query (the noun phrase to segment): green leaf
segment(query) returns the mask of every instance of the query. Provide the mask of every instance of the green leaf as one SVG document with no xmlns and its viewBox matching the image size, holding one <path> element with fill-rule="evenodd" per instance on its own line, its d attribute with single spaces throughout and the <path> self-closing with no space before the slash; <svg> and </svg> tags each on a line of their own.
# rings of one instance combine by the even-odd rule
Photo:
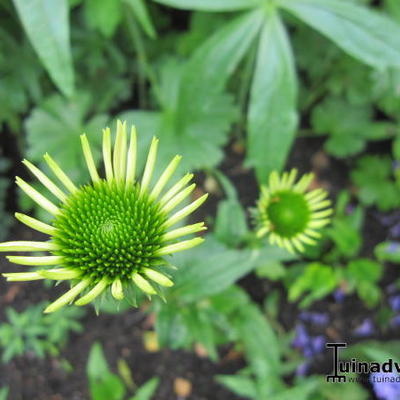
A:
<svg viewBox="0 0 400 400">
<path fill-rule="evenodd" d="M 0 389 L 0 400 L 7 400 L 9 391 L 8 387 L 4 387 Z"/>
<path fill-rule="evenodd" d="M 121 20 L 122 16 L 121 0 L 85 0 L 85 15 L 89 26 L 97 30 L 101 33 L 107 38 L 110 38 L 114 33 L 117 27 Z"/>
<path fill-rule="evenodd" d="M 227 199 L 219 202 L 217 212 L 214 229 L 215 236 L 220 241 L 230 247 L 235 247 L 240 243 L 248 232 L 248 230 L 245 213 L 238 199 L 235 187 L 230 182 L 223 174 L 218 172 L 217 176 L 225 190 Z"/>
<path fill-rule="evenodd" d="M 161 346 L 167 346 L 173 349 L 176 349 L 184 346 L 188 342 L 189 338 L 188 328 L 184 322 L 183 316 L 181 312 L 181 309 L 171 302 L 167 304 L 163 304 L 160 310 L 157 314 L 156 324 L 155 325 L 158 339 Z"/>
<path fill-rule="evenodd" d="M 377 67 L 400 66 L 400 26 L 392 20 L 367 8 L 345 0 L 281 0 L 280 5 L 333 41 L 347 53 L 367 64 Z"/>
<path fill-rule="evenodd" d="M 87 364 L 87 374 L 90 379 L 95 380 L 100 379 L 104 376 L 109 373 L 109 370 L 107 362 L 105 358 L 101 344 L 99 342 L 95 342 L 91 347 Z"/>
<path fill-rule="evenodd" d="M 198 115 L 198 109 L 202 110 L 205 115 L 212 110 L 211 105 L 208 99 L 214 94 L 220 94 L 226 85 L 228 80 L 237 67 L 242 58 L 253 42 L 263 22 L 264 14 L 258 10 L 256 11 L 248 12 L 238 17 L 227 23 L 210 37 L 193 55 L 190 59 L 185 68 L 184 74 L 179 96 L 179 108 L 186 121 L 190 121 L 194 115 Z"/>
<path fill-rule="evenodd" d="M 90 391 L 92 400 L 123 400 L 126 391 L 125 387 L 120 379 L 115 375 L 110 373 L 106 373 L 101 379 L 90 383 Z"/>
<path fill-rule="evenodd" d="M 170 296 L 176 296 L 181 301 L 192 302 L 222 291 L 259 265 L 266 259 L 276 260 L 291 259 L 291 255 L 273 246 L 267 246 L 260 250 L 228 250 L 209 235 L 208 235 L 205 243 L 189 252 L 176 254 L 172 263 L 180 266 L 174 277 L 175 285 L 169 290 Z"/>
<path fill-rule="evenodd" d="M 297 98 L 297 82 L 294 67 L 293 57 L 286 31 L 277 13 L 271 13 L 263 28 L 259 44 L 256 67 L 251 89 L 248 117 L 248 146 L 247 163 L 254 167 L 259 181 L 264 182 L 272 170 L 282 168 L 292 144 L 297 124 L 296 104 Z"/>
<path fill-rule="evenodd" d="M 269 393 L 273 393 L 274 380 L 278 380 L 280 365 L 280 355 L 277 337 L 264 316 L 256 306 L 250 304 L 239 313 L 236 322 L 236 326 L 243 344 L 246 358 L 251 366 L 253 372 L 256 376 L 258 381 L 263 381 L 267 380 L 270 385 L 269 389 Z"/>
<path fill-rule="evenodd" d="M 286 388 L 278 393 L 268 397 L 268 400 L 290 400 L 294 399 L 299 400 L 307 400 L 311 398 L 311 394 L 315 392 L 318 386 L 318 380 L 314 378 L 310 378 L 306 381 L 300 383 L 295 386 L 290 388 Z"/>
<path fill-rule="evenodd" d="M 232 11 L 239 10 L 256 7 L 262 4 L 264 0 L 154 0 L 158 3 L 166 5 L 177 8 L 192 10 L 205 11 Z"/>
<path fill-rule="evenodd" d="M 377 205 L 380 210 L 386 211 L 400 206 L 400 190 L 392 178 L 392 162 L 389 157 L 372 155 L 362 157 L 358 162 L 356 167 L 351 173 L 352 180 L 358 188 L 357 194 L 362 203 L 366 205 Z"/>
<path fill-rule="evenodd" d="M 331 383 L 330 382 L 328 386 L 325 378 L 320 380 L 320 384 L 319 391 L 322 395 L 324 400 L 341 400 L 345 399 L 358 400 L 368 400 L 370 397 L 369 392 L 365 389 L 359 384 L 355 382 L 350 382 L 351 375 L 346 374 L 348 378 L 346 384 L 344 385 L 341 383 Z M 358 377 L 357 375 L 354 375 L 354 379 Z"/>
<path fill-rule="evenodd" d="M 69 38 L 68 5 L 67 0 L 13 0 L 23 26 L 34 48 L 53 81 L 66 96 L 72 96 L 74 89 L 74 84 L 73 69 Z"/>
<path fill-rule="evenodd" d="M 130 400 L 151 400 L 152 397 L 157 389 L 157 388 L 159 384 L 159 378 L 157 377 L 153 377 L 140 387 L 137 390 L 135 396 L 131 397 Z"/>
<path fill-rule="evenodd" d="M 231 391 L 236 394 L 240 396 L 246 397 L 254 400 L 257 396 L 256 385 L 254 381 L 250 378 L 246 376 L 240 375 L 217 375 L 216 378 L 217 382 L 227 387 Z"/>
<path fill-rule="evenodd" d="M 125 388 L 121 380 L 115 375 L 110 372 L 100 343 L 96 342 L 92 346 L 90 351 L 86 369 L 89 380 L 90 391 L 92 400 L 122 400 L 125 393 Z"/>
<path fill-rule="evenodd" d="M 389 261 L 395 263 L 400 263 L 400 243 L 396 242 L 382 242 L 377 245 L 374 250 L 375 254 L 376 257 L 381 261 Z"/>
<path fill-rule="evenodd" d="M 208 354 L 209 358 L 216 362 L 218 359 L 218 355 L 216 347 L 216 342 L 213 328 L 212 323 L 212 318 L 209 312 L 205 310 L 200 307 L 192 306 L 188 311 L 184 313 L 185 324 L 189 327 L 192 336 L 195 341 L 203 345 Z"/>
<path fill-rule="evenodd" d="M 85 93 L 78 93 L 69 102 L 57 95 L 46 99 L 41 106 L 34 109 L 26 121 L 27 139 L 28 145 L 27 158 L 36 163 L 41 163 L 46 152 L 50 154 L 61 167 L 72 179 L 78 183 L 84 182 L 88 175 L 80 144 L 79 135 L 86 133 L 90 142 L 95 160 L 99 160 L 102 134 L 102 129 L 106 126 L 109 119 L 107 115 L 102 114 L 93 116 L 88 120 L 92 98 Z"/>
<path fill-rule="evenodd" d="M 145 4 L 143 0 L 123 0 L 131 9 L 137 19 L 142 27 L 144 31 L 150 38 L 155 39 L 156 37 L 156 32 L 149 14 Z"/>
<path fill-rule="evenodd" d="M 364 281 L 373 282 L 377 282 L 381 277 L 383 272 L 382 265 L 372 260 L 368 259 L 359 259 L 351 261 L 348 265 L 348 271 L 353 279 L 354 279 L 358 282 Z"/>
<path fill-rule="evenodd" d="M 168 59 L 162 65 L 160 72 L 160 86 L 159 101 L 163 111 L 159 112 L 132 111 L 123 113 L 120 117 L 136 125 L 143 141 L 139 144 L 147 148 L 152 136 L 158 134 L 161 142 L 158 154 L 157 164 L 164 168 L 176 154 L 184 155 L 180 167 L 180 171 L 188 171 L 196 169 L 213 167 L 222 160 L 223 154 L 221 147 L 225 144 L 231 124 L 237 119 L 238 112 L 234 106 L 232 96 L 225 93 L 214 93 L 210 90 L 208 94 L 192 92 L 192 99 L 188 102 L 193 103 L 203 99 L 202 103 L 195 110 L 191 110 L 190 119 L 187 118 L 187 109 L 178 104 L 179 88 L 183 86 L 183 79 L 182 75 L 187 69 L 187 64 L 183 64 L 174 59 Z"/>
<path fill-rule="evenodd" d="M 307 265 L 304 271 L 295 281 L 290 287 L 288 297 L 291 302 L 296 301 L 300 296 L 306 292 L 310 293 L 304 298 L 300 304 L 301 309 L 302 308 L 306 307 L 316 300 L 323 298 L 334 290 L 337 284 L 337 279 L 332 267 L 316 262 Z"/>
</svg>

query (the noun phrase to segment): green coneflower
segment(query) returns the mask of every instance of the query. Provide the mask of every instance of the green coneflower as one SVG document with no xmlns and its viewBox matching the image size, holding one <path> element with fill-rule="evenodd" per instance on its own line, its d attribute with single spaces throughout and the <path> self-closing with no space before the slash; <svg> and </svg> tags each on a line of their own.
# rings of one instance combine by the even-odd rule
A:
<svg viewBox="0 0 400 400">
<path fill-rule="evenodd" d="M 16 218 L 28 226 L 51 237 L 46 242 L 24 241 L 0 243 L 0 251 L 47 251 L 51 255 L 41 256 L 10 256 L 6 257 L 13 263 L 31 266 L 52 266 L 52 269 L 44 269 L 33 272 L 9 273 L 2 274 L 10 281 L 18 281 L 46 279 L 72 281 L 72 288 L 47 307 L 45 312 L 53 312 L 73 301 L 79 295 L 76 305 L 85 305 L 93 300 L 108 288 L 115 299 L 120 300 L 124 298 L 124 290 L 131 284 L 149 295 L 157 294 L 159 285 L 167 287 L 174 285 L 171 279 L 158 268 L 168 264 L 164 256 L 194 247 L 204 240 L 198 237 L 181 241 L 177 239 L 206 229 L 203 222 L 172 229 L 174 225 L 197 209 L 206 200 L 206 194 L 177 211 L 176 207 L 191 194 L 196 184 L 188 185 L 194 175 L 188 173 L 168 190 L 164 190 L 180 161 L 181 156 L 174 157 L 155 184 L 150 185 L 157 154 L 158 138 L 152 140 L 141 180 L 136 180 L 136 165 L 137 141 L 135 127 L 131 128 L 129 146 L 126 124 L 118 121 L 115 143 L 112 152 L 111 133 L 109 128 L 103 130 L 103 155 L 106 179 L 99 178 L 87 137 L 81 136 L 82 148 L 91 179 L 90 183 L 78 188 L 47 153 L 44 157 L 46 162 L 62 186 L 57 185 L 40 170 L 28 161 L 22 161 L 38 180 L 59 200 L 57 205 L 49 200 L 21 178 L 16 178 L 17 185 L 40 206 L 54 216 L 50 225 L 24 214 L 16 213 Z"/>
<path fill-rule="evenodd" d="M 333 211 L 330 207 L 331 203 L 327 198 L 327 192 L 320 188 L 306 192 L 314 176 L 312 173 L 304 174 L 296 184 L 297 170 L 293 169 L 289 172 L 284 172 L 281 177 L 275 170 L 269 175 L 269 186 L 261 186 L 261 195 L 257 205 L 256 221 L 258 225 L 257 232 L 257 237 L 269 236 L 269 242 L 284 248 L 293 253 L 295 249 L 302 253 L 305 249 L 303 244 L 313 245 L 321 235 L 317 230 L 328 224 Z"/>
</svg>

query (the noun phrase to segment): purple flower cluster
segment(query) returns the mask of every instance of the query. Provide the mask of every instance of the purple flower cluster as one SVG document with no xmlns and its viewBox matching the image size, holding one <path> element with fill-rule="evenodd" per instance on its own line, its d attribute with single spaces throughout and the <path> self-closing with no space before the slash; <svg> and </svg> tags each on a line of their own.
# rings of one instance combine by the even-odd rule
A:
<svg viewBox="0 0 400 400">
<path fill-rule="evenodd" d="M 393 373 L 372 373 L 369 378 L 376 396 L 381 400 L 396 400 L 400 399 L 400 375 Z"/>
<path fill-rule="evenodd" d="M 309 335 L 304 325 L 300 323 L 296 327 L 296 335 L 292 343 L 293 347 L 294 347 L 302 351 L 303 354 L 306 358 L 310 358 L 317 354 L 321 353 L 324 348 L 326 341 L 326 339 L 324 335 L 313 336 Z"/>
<path fill-rule="evenodd" d="M 366 318 L 354 331 L 354 333 L 356 336 L 363 337 L 369 336 L 373 334 L 374 332 L 374 326 L 372 321 L 370 318 Z"/>
</svg>

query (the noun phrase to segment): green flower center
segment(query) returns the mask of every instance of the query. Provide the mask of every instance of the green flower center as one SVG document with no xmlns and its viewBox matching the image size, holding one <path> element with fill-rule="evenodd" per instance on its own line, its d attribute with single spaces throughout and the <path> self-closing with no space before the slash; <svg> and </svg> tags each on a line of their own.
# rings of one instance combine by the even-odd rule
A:
<svg viewBox="0 0 400 400">
<path fill-rule="evenodd" d="M 160 211 L 159 206 L 149 198 L 147 194 L 139 194 L 140 189 L 138 185 L 128 188 L 124 186 L 104 181 L 98 183 L 84 186 L 75 193 L 61 209 L 61 213 L 55 218 L 54 225 L 59 231 L 53 238 L 60 248 L 55 254 L 63 256 L 65 267 L 80 270 L 84 276 L 96 281 L 106 277 L 111 281 L 116 279 L 129 280 L 133 272 L 139 272 L 144 267 L 148 267 L 160 263 L 161 259 L 153 254 L 162 246 L 162 237 L 165 232 L 163 225 L 166 220 L 166 215 Z"/>
<path fill-rule="evenodd" d="M 275 194 L 267 207 L 266 212 L 275 232 L 283 237 L 290 238 L 304 231 L 306 228 L 310 219 L 310 210 L 306 200 L 303 194 L 297 193 L 290 191 L 283 191 Z"/>
</svg>

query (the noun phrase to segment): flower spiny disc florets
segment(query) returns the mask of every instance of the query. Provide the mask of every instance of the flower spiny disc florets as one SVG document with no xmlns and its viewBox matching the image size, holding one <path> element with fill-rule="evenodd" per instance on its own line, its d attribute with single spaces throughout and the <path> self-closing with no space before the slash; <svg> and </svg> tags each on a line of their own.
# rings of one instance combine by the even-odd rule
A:
<svg viewBox="0 0 400 400">
<path fill-rule="evenodd" d="M 293 169 L 289 172 L 284 172 L 281 176 L 275 171 L 270 174 L 268 186 L 261 186 L 261 195 L 257 204 L 256 221 L 258 227 L 257 234 L 258 238 L 269 234 L 269 242 L 285 248 L 292 253 L 295 249 L 300 252 L 305 251 L 304 244 L 315 245 L 317 240 L 322 235 L 316 230 L 328 224 L 333 210 L 330 207 L 331 203 L 327 196 L 327 192 L 321 188 L 306 192 L 314 176 L 312 173 L 306 174 L 296 183 L 297 169 Z"/>
<path fill-rule="evenodd" d="M 59 201 L 59 206 L 49 200 L 21 178 L 16 179 L 18 186 L 36 202 L 53 216 L 52 224 L 46 224 L 27 215 L 16 213 L 17 219 L 32 228 L 51 236 L 47 242 L 21 241 L 0 243 L 0 251 L 49 251 L 51 256 L 7 256 L 11 262 L 24 265 L 52 266 L 52 268 L 29 272 L 2 274 L 10 281 L 36 280 L 40 279 L 69 280 L 73 283 L 72 288 L 46 308 L 45 312 L 55 311 L 74 300 L 79 295 L 76 305 L 83 305 L 92 301 L 109 287 L 114 298 L 120 300 L 124 298 L 124 290 L 129 285 L 134 285 L 149 295 L 158 294 L 158 286 L 172 286 L 173 282 L 159 267 L 167 264 L 164 256 L 196 246 L 204 240 L 198 237 L 181 241 L 177 239 L 206 229 L 203 222 L 174 229 L 170 228 L 198 208 L 205 200 L 207 195 L 202 196 L 188 205 L 170 215 L 173 210 L 193 192 L 195 184 L 187 186 L 194 175 L 188 173 L 168 190 L 164 190 L 180 161 L 180 156 L 174 157 L 151 190 L 150 185 L 157 154 L 158 139 L 152 139 L 141 182 L 136 180 L 136 130 L 132 127 L 128 147 L 126 124 L 118 121 L 114 150 L 112 150 L 110 128 L 103 130 L 103 155 L 106 179 L 99 178 L 86 135 L 81 136 L 83 151 L 92 182 L 80 187 L 76 186 L 48 154 L 43 157 L 63 188 L 57 185 L 40 170 L 28 161 L 23 162 L 33 174 Z"/>
</svg>

